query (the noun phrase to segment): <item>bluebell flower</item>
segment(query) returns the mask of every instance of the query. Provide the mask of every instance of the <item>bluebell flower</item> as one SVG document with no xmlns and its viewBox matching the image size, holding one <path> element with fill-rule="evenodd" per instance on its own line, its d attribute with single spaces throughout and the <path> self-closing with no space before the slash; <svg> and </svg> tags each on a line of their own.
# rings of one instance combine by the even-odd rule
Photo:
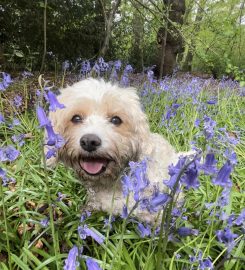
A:
<svg viewBox="0 0 245 270">
<path fill-rule="evenodd" d="M 50 146 L 54 146 L 56 144 L 57 140 L 57 134 L 55 134 L 55 133 L 52 126 L 51 125 L 51 124 L 47 125 L 46 124 L 45 128 L 47 132 L 46 144 Z"/>
<path fill-rule="evenodd" d="M 48 150 L 45 156 L 47 160 L 48 159 L 49 159 L 53 157 L 56 157 L 57 153 L 57 149 L 56 148 L 52 148 Z"/>
<path fill-rule="evenodd" d="M 48 125 L 50 125 L 50 121 L 47 117 L 45 112 L 43 108 L 39 106 L 37 106 L 37 110 L 36 110 L 39 123 L 39 127 L 44 127 Z"/>
<path fill-rule="evenodd" d="M 144 238 L 142 237 L 146 237 L 151 235 L 151 227 L 148 225 L 144 226 L 142 223 L 138 223 L 138 224 L 137 228 L 139 232 L 141 237 Z"/>
<path fill-rule="evenodd" d="M 102 270 L 99 266 L 97 262 L 96 262 L 91 258 L 87 258 L 86 260 L 87 270 Z"/>
<path fill-rule="evenodd" d="M 200 270 L 211 269 L 209 270 L 214 269 L 212 261 L 208 258 L 204 259 L 199 261 L 199 266 Z"/>
<path fill-rule="evenodd" d="M 231 189 L 229 185 L 228 187 L 225 187 L 222 192 L 219 198 L 218 199 L 217 205 L 221 207 L 223 207 L 229 204 L 230 196 Z"/>
<path fill-rule="evenodd" d="M 40 225 L 45 228 L 47 228 L 49 224 L 49 218 L 45 218 L 40 221 Z"/>
<path fill-rule="evenodd" d="M 63 269 L 66 270 L 76 270 L 79 265 L 79 263 L 77 259 L 77 258 L 79 254 L 78 247 L 74 245 L 70 251 L 69 251 L 67 259 L 65 260 L 65 264 Z"/>
<path fill-rule="evenodd" d="M 64 105 L 59 103 L 56 96 L 52 91 L 48 91 L 47 95 L 49 104 L 50 104 L 49 109 L 51 111 L 56 111 L 56 110 L 65 108 L 65 106 Z"/>
<path fill-rule="evenodd" d="M 203 170 L 205 174 L 215 174 L 217 172 L 217 168 L 216 166 L 217 162 L 215 158 L 215 155 L 212 153 L 208 153 L 205 158 L 205 162 L 198 167 Z"/>
<path fill-rule="evenodd" d="M 0 161 L 3 162 L 11 162 L 15 160 L 16 160 L 20 153 L 17 149 L 14 148 L 14 146 L 10 145 L 2 148 L 0 148 Z"/>
<path fill-rule="evenodd" d="M 236 153 L 232 150 L 227 148 L 224 153 L 225 154 L 223 154 L 226 159 L 229 160 L 229 161 L 233 166 L 237 164 L 237 162 L 238 162 Z"/>
<path fill-rule="evenodd" d="M 235 245 L 234 239 L 237 237 L 238 237 L 238 235 L 233 233 L 229 227 L 228 227 L 223 230 L 220 230 L 216 231 L 216 235 L 219 242 L 224 243 L 227 248 L 229 253 L 233 248 Z"/>
<path fill-rule="evenodd" d="M 215 100 L 209 100 L 208 99 L 207 104 L 212 105 L 214 105 L 218 102 Z"/>
<path fill-rule="evenodd" d="M 14 106 L 18 108 L 19 107 L 22 105 L 22 101 L 23 101 L 22 97 L 18 95 L 17 94 L 14 98 L 13 103 Z"/>
<path fill-rule="evenodd" d="M 110 218 L 105 218 L 104 221 L 104 228 L 110 227 L 109 228 L 111 229 L 112 228 L 112 224 L 115 220 L 115 217 L 113 216 L 111 216 L 111 220 L 108 219 Z"/>
<path fill-rule="evenodd" d="M 147 73 L 147 77 L 149 82 L 152 83 L 153 83 L 154 76 L 154 72 L 152 70 L 148 70 Z"/>
<path fill-rule="evenodd" d="M 62 70 L 65 71 L 69 69 L 71 65 L 71 63 L 67 60 L 65 60 L 62 64 Z"/>
<path fill-rule="evenodd" d="M 168 180 L 164 180 L 163 183 L 172 190 L 173 190 L 174 187 L 181 170 L 184 166 L 186 161 L 186 157 L 180 157 L 176 165 L 173 165 L 173 164 L 168 167 L 168 174 L 170 175 L 170 179 Z"/>
<path fill-rule="evenodd" d="M 195 256 L 189 255 L 189 259 L 190 263 L 194 263 L 198 260 L 197 259 Z"/>
<path fill-rule="evenodd" d="M 175 254 L 176 259 L 180 259 L 181 257 L 182 256 L 178 253 Z"/>
<path fill-rule="evenodd" d="M 232 170 L 232 166 L 228 160 L 222 167 L 219 171 L 217 175 L 217 177 L 213 178 L 212 182 L 216 185 L 220 185 L 222 187 L 231 187 L 232 185 L 230 178 L 230 175 Z"/>
<path fill-rule="evenodd" d="M 149 184 L 149 180 L 148 180 L 146 172 L 147 168 L 147 161 L 145 160 L 140 161 L 142 162 L 132 162 L 134 161 L 129 162 L 130 170 L 129 175 L 123 177 L 122 179 L 122 183 L 123 193 L 125 197 L 132 191 L 134 196 L 134 200 L 137 202 L 141 199 L 140 196 L 141 194 Z"/>
<path fill-rule="evenodd" d="M 124 219 L 126 219 L 128 216 L 128 210 L 126 205 L 124 205 L 122 211 L 121 217 Z"/>
<path fill-rule="evenodd" d="M 198 188 L 200 185 L 200 183 L 198 179 L 198 170 L 196 165 L 195 162 L 191 164 L 187 169 L 184 176 L 181 179 L 181 183 L 185 185 L 187 189 L 193 188 L 194 189 Z"/>
<path fill-rule="evenodd" d="M 21 125 L 21 123 L 19 119 L 15 118 L 14 118 L 11 125 L 8 126 L 12 129 L 15 125 L 16 126 Z"/>
<path fill-rule="evenodd" d="M 205 116 L 204 119 L 204 133 L 207 140 L 209 140 L 213 138 L 214 134 L 214 129 L 216 126 L 216 122 L 209 117 L 207 116 Z"/>
<path fill-rule="evenodd" d="M 99 67 L 101 72 L 104 72 L 108 70 L 109 68 L 109 64 L 105 62 L 103 58 L 101 57 L 99 57 L 97 63 L 98 61 Z"/>
<path fill-rule="evenodd" d="M 91 66 L 89 61 L 87 60 L 86 60 L 82 62 L 81 67 L 80 73 L 84 74 L 84 75 L 88 74 L 91 70 Z"/>
<path fill-rule="evenodd" d="M 2 81 L 0 81 L 0 91 L 2 91 L 6 90 L 6 89 L 13 81 L 11 78 L 10 74 L 3 72 L 0 73 L 1 75 L 2 73 Z"/>
<path fill-rule="evenodd" d="M 178 234 L 182 237 L 184 237 L 188 236 L 193 235 L 197 236 L 199 232 L 197 229 L 194 229 L 186 227 L 181 227 L 177 229 Z"/>
<path fill-rule="evenodd" d="M 24 134 L 20 134 L 18 135 L 13 135 L 11 138 L 13 142 L 18 144 L 19 146 L 23 146 L 25 142 L 24 140 L 25 136 Z"/>
<path fill-rule="evenodd" d="M 2 186 L 6 187 L 10 184 L 15 184 L 16 182 L 16 180 L 15 179 L 11 177 L 11 178 L 6 177 L 8 176 L 3 176 L 5 177 L 2 177 Z"/>
<path fill-rule="evenodd" d="M 87 210 L 85 210 L 81 215 L 80 222 L 82 222 L 83 223 L 87 218 L 91 216 L 91 212 Z"/>
<path fill-rule="evenodd" d="M 0 167 L 0 177 L 2 178 L 6 176 L 6 170 Z"/>
<path fill-rule="evenodd" d="M 241 212 L 240 214 L 234 222 L 235 224 L 239 226 L 245 223 L 245 207 Z"/>
<path fill-rule="evenodd" d="M 3 114 L 0 113 L 0 124 L 5 123 L 5 119 Z"/>
<path fill-rule="evenodd" d="M 66 197 L 67 195 L 60 192 L 58 192 L 58 196 L 57 201 L 63 201 Z"/>
<path fill-rule="evenodd" d="M 194 123 L 194 126 L 197 127 L 199 126 L 201 121 L 199 121 L 201 120 L 197 118 Z"/>
<path fill-rule="evenodd" d="M 119 71 L 120 70 L 122 65 L 121 60 L 117 60 L 114 62 L 114 66 L 117 71 Z"/>
<path fill-rule="evenodd" d="M 28 71 L 24 71 L 24 73 L 23 71 L 21 75 L 25 78 L 31 77 L 34 76 L 33 73 L 32 73 Z"/>
<path fill-rule="evenodd" d="M 169 194 L 165 193 L 156 193 L 150 198 L 149 203 L 148 210 L 151 212 L 156 212 L 163 208 L 169 201 L 171 197 Z"/>
<path fill-rule="evenodd" d="M 91 229 L 86 225 L 82 225 L 78 227 L 78 233 L 81 239 L 85 239 L 89 236 L 93 238 L 97 243 L 102 244 L 104 241 L 104 237 L 99 235 Z"/>
</svg>

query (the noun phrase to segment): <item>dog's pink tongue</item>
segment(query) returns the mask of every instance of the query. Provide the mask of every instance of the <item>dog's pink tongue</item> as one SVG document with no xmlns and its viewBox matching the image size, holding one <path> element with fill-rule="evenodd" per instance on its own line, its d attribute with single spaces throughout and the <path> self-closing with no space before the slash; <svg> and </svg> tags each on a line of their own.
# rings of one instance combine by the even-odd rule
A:
<svg viewBox="0 0 245 270">
<path fill-rule="evenodd" d="M 105 162 L 101 160 L 92 160 L 90 161 L 82 161 L 81 164 L 82 168 L 87 172 L 90 174 L 95 174 L 99 173 L 102 169 L 102 168 L 105 164 Z"/>
</svg>

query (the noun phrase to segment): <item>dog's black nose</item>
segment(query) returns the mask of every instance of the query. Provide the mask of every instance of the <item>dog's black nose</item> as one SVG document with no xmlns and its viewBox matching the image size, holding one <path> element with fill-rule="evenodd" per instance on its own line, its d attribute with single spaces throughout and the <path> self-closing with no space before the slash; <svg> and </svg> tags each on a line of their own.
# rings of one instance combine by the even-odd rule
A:
<svg viewBox="0 0 245 270">
<path fill-rule="evenodd" d="M 87 134 L 83 136 L 80 140 L 80 144 L 82 148 L 86 151 L 91 152 L 97 150 L 101 145 L 101 140 L 97 135 L 93 134 Z"/>
</svg>

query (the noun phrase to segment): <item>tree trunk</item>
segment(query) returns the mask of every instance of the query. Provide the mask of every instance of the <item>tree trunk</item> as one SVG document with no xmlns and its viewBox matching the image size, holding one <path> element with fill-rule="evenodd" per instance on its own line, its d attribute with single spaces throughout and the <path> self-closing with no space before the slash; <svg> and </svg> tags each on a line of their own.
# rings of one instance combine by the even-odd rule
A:
<svg viewBox="0 0 245 270">
<path fill-rule="evenodd" d="M 111 37 L 111 33 L 113 26 L 113 22 L 115 15 L 115 14 L 119 7 L 121 2 L 121 0 L 116 0 L 114 4 L 113 2 L 113 5 L 109 14 L 109 16 L 107 16 L 106 11 L 105 5 L 103 1 L 101 0 L 101 4 L 104 12 L 105 26 L 105 35 L 103 45 L 100 52 L 100 56 L 104 57 L 106 54 L 109 48 L 109 42 Z"/>
<path fill-rule="evenodd" d="M 206 0 L 200 0 L 198 3 L 198 7 L 197 12 L 194 23 L 194 28 L 191 35 L 196 37 L 200 29 L 200 24 L 203 18 L 203 14 L 206 2 Z M 186 71 L 192 71 L 192 63 L 196 46 L 195 42 L 192 37 L 191 44 L 191 49 L 188 45 L 187 52 L 182 68 Z"/>
<path fill-rule="evenodd" d="M 138 0 L 140 1 L 140 3 L 136 2 L 134 4 L 134 10 L 132 23 L 133 37 L 132 47 L 130 55 L 131 63 L 137 72 L 141 72 L 143 69 L 144 64 L 143 57 L 143 44 L 144 24 L 144 19 L 141 13 L 140 14 L 140 9 L 142 5 L 142 0 Z"/>
<path fill-rule="evenodd" d="M 161 78 L 163 74 L 164 75 L 171 75 L 176 67 L 176 58 L 178 54 L 183 50 L 183 43 L 182 38 L 179 34 L 175 27 L 180 27 L 183 23 L 183 17 L 185 10 L 185 0 L 176 1 L 178 0 L 163 0 L 165 8 L 163 18 L 164 16 L 164 26 L 160 27 L 158 31 L 157 39 L 158 43 L 158 58 L 156 70 L 156 75 Z"/>
</svg>

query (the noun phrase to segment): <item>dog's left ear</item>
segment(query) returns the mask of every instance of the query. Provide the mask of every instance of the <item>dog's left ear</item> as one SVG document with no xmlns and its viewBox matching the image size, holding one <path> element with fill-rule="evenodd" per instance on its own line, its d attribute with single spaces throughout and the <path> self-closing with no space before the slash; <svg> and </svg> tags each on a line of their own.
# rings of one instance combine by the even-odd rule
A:
<svg viewBox="0 0 245 270">
<path fill-rule="evenodd" d="M 131 120 L 133 125 L 135 129 L 135 139 L 136 139 L 138 143 L 140 148 L 142 148 L 144 148 L 144 145 L 147 145 L 149 141 L 150 136 L 150 132 L 149 123 L 146 115 L 142 108 L 142 106 L 138 95 L 135 88 L 127 88 L 127 89 L 123 89 L 123 91 L 128 91 L 128 96 L 130 99 L 130 108 L 129 108 L 131 116 Z M 144 153 L 144 150 L 142 149 L 142 150 Z"/>
</svg>

